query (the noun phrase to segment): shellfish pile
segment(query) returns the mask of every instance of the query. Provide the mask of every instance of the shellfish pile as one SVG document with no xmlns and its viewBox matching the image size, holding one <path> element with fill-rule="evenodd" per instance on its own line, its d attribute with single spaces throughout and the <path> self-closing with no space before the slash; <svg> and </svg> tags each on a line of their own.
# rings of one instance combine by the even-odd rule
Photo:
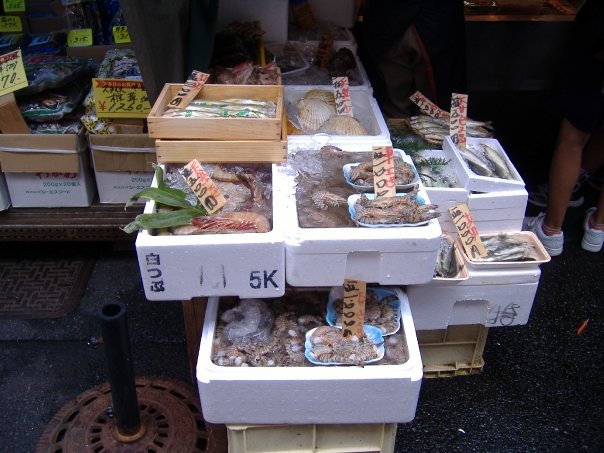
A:
<svg viewBox="0 0 604 453">
<path fill-rule="evenodd" d="M 364 194 L 360 195 L 354 206 L 355 210 L 354 219 L 358 224 L 379 225 L 388 225 L 419 224 L 440 216 L 440 213 L 434 210 L 439 206 L 431 204 L 421 204 L 416 197 L 417 189 L 405 195 L 392 197 L 370 198 Z"/>
<path fill-rule="evenodd" d="M 303 131 L 309 133 L 321 132 L 336 135 L 368 135 L 367 129 L 354 117 L 337 114 L 334 94 L 327 90 L 316 88 L 318 89 L 312 89 L 305 93 L 304 97 L 298 100 L 296 104 L 298 122 Z"/>
<path fill-rule="evenodd" d="M 400 325 L 400 317 L 397 305 L 399 302 L 398 296 L 392 292 L 378 294 L 378 292 L 372 290 L 372 288 L 368 288 L 366 293 L 365 312 L 365 318 L 364 323 L 379 328 L 383 335 L 387 335 L 397 331 Z M 337 325 L 342 325 L 343 298 L 339 294 L 338 297 L 333 299 L 332 302 L 335 313 L 334 323 Z"/>
<path fill-rule="evenodd" d="M 380 357 L 380 351 L 379 349 L 382 344 L 377 344 L 374 339 L 367 335 L 361 338 L 354 336 L 344 339 L 341 328 L 330 326 L 320 326 L 315 329 L 310 336 L 310 345 L 309 356 L 316 361 L 328 364 L 345 364 L 362 365 L 367 362 L 374 360 Z"/>
</svg>

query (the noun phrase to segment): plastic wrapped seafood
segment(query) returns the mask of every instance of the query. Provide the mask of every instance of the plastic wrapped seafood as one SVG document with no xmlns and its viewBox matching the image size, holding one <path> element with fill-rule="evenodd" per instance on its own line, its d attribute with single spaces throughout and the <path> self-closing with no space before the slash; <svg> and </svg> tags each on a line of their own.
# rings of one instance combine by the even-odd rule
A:
<svg viewBox="0 0 604 453">
<path fill-rule="evenodd" d="M 247 99 L 232 98 L 228 99 L 216 100 L 195 99 L 188 105 L 186 109 L 179 109 L 169 108 L 164 111 L 162 116 L 167 117 L 173 117 L 196 118 L 200 117 L 213 118 L 274 118 L 276 114 L 276 105 L 273 101 L 257 99 Z"/>
</svg>

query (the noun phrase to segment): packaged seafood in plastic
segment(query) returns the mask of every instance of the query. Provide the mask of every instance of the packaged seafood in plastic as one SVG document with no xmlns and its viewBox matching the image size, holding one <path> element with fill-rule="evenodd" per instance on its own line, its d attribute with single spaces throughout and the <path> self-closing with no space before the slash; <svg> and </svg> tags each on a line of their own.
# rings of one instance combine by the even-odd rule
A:
<svg viewBox="0 0 604 453">
<path fill-rule="evenodd" d="M 28 121 L 42 122 L 59 120 L 76 109 L 80 104 L 84 96 L 90 87 L 90 79 L 86 78 L 79 78 L 66 87 L 44 92 L 33 96 L 20 98 L 18 103 L 22 116 Z"/>
<path fill-rule="evenodd" d="M 375 326 L 364 325 L 363 329 L 365 334 L 363 338 L 356 337 L 344 338 L 339 327 L 331 326 L 320 326 L 306 333 L 305 350 L 305 357 L 312 363 L 316 365 L 362 365 L 376 362 L 382 359 L 385 353 L 383 336 L 380 330 Z"/>
<path fill-rule="evenodd" d="M 17 91 L 15 95 L 20 96 L 34 94 L 50 89 L 63 87 L 75 79 L 81 76 L 91 77 L 97 67 L 97 63 L 93 60 L 73 57 L 53 55 L 30 55 L 23 58 L 24 66 L 29 85 Z"/>
</svg>

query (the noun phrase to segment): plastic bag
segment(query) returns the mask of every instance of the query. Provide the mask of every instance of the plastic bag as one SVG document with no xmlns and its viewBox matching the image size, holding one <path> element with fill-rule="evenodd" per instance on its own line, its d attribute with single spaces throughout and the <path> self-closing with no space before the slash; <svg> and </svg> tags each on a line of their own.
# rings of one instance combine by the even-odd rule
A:
<svg viewBox="0 0 604 453">
<path fill-rule="evenodd" d="M 222 313 L 221 320 L 226 324 L 224 328 L 224 335 L 232 342 L 243 342 L 251 340 L 262 342 L 267 341 L 271 332 L 274 318 L 272 313 L 265 302 L 259 299 L 242 299 L 239 305 Z"/>
</svg>

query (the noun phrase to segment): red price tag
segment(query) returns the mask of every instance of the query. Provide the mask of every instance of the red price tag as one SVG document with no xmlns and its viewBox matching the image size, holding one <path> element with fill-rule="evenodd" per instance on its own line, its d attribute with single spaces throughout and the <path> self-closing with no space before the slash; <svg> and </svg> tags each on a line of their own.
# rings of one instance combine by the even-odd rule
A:
<svg viewBox="0 0 604 453">
<path fill-rule="evenodd" d="M 225 205 L 226 200 L 218 188 L 203 168 L 198 160 L 194 159 L 185 166 L 180 172 L 185 178 L 189 186 L 209 214 L 213 214 Z"/>
<path fill-rule="evenodd" d="M 353 116 L 352 102 L 350 97 L 350 93 L 348 79 L 345 75 L 342 77 L 336 77 L 332 78 L 332 82 L 334 90 L 334 94 L 336 105 L 336 110 L 338 115 Z"/>
<path fill-rule="evenodd" d="M 172 100 L 168 103 L 168 107 L 181 109 L 185 109 L 196 96 L 202 88 L 209 78 L 209 74 L 194 70 L 193 70 L 190 76 Z"/>
<path fill-rule="evenodd" d="M 467 115 L 468 95 L 453 93 L 451 100 L 450 127 L 450 135 L 453 142 L 460 148 L 466 149 L 466 131 Z"/>
<path fill-rule="evenodd" d="M 374 146 L 372 155 L 373 163 L 373 170 L 374 192 L 376 198 L 385 197 L 392 197 L 396 196 L 396 182 L 394 162 L 394 154 L 392 146 Z"/>
<path fill-rule="evenodd" d="M 434 118 L 441 118 L 449 121 L 449 113 L 441 109 L 424 95 L 421 92 L 417 91 L 408 98 L 419 107 L 422 113 L 426 114 Z"/>
<path fill-rule="evenodd" d="M 457 230 L 463 247 L 467 256 L 474 260 L 477 257 L 485 257 L 487 252 L 483 244 L 468 207 L 466 203 L 462 203 L 448 209 L 449 210 L 453 223 Z"/>
</svg>

